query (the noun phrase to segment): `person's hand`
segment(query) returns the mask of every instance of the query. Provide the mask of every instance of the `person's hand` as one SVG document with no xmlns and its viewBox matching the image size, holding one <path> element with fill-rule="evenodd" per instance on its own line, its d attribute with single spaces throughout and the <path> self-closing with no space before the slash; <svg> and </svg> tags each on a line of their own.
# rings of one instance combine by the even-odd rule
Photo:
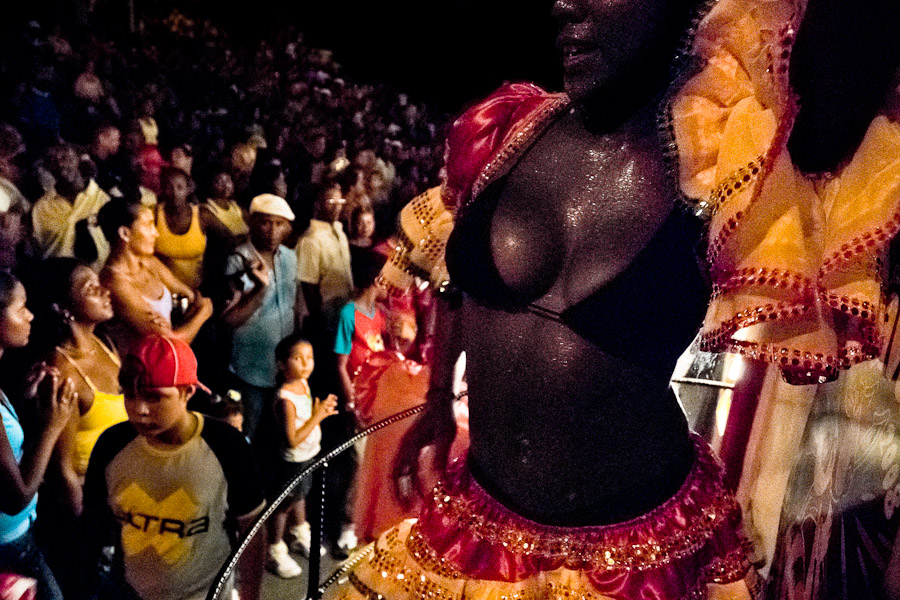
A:
<svg viewBox="0 0 900 600">
<path fill-rule="evenodd" d="M 453 394 L 448 392 L 438 392 L 433 390 L 428 393 L 427 407 L 412 425 L 402 439 L 393 466 L 395 493 L 402 506 L 408 510 L 414 505 L 417 496 L 423 498 L 427 495 L 421 476 L 421 451 L 428 446 L 433 448 L 432 466 L 439 473 L 443 473 L 446 467 L 450 448 L 456 436 L 456 423 L 453 411 Z"/>
<path fill-rule="evenodd" d="M 199 291 L 195 297 L 196 299 L 193 305 L 195 308 L 195 314 L 204 321 L 209 319 L 213 314 L 213 304 L 210 299 L 199 294 Z"/>
<path fill-rule="evenodd" d="M 325 400 L 315 399 L 313 409 L 312 417 L 321 421 L 330 416 L 338 414 L 337 403 L 337 396 L 334 394 L 329 394 Z"/>
<path fill-rule="evenodd" d="M 254 283 L 263 288 L 268 286 L 270 281 L 267 267 L 262 260 L 254 260 L 249 266 L 249 275 Z"/>
<path fill-rule="evenodd" d="M 32 370 L 27 379 L 26 395 L 29 399 L 36 400 L 38 413 L 43 430 L 57 434 L 61 432 L 68 422 L 78 404 L 78 396 L 71 378 L 62 379 L 59 370 L 42 362 Z"/>
<path fill-rule="evenodd" d="M 146 313 L 146 317 L 149 324 L 153 327 L 159 329 L 164 329 L 169 327 L 169 321 L 160 314 L 152 310 L 148 310 Z"/>
</svg>

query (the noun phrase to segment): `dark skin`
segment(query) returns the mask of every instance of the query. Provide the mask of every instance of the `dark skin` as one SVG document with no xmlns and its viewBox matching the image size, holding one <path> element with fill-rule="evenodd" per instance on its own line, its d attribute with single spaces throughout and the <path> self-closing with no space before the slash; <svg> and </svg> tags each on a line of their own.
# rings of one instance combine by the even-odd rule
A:
<svg viewBox="0 0 900 600">
<path fill-rule="evenodd" d="M 239 293 L 223 311 L 223 320 L 228 327 L 235 329 L 244 324 L 263 304 L 266 289 L 270 284 L 270 271 L 274 272 L 275 255 L 279 247 L 290 232 L 291 223 L 283 217 L 258 213 L 250 215 L 250 239 L 258 258 L 248 265 L 248 274 L 255 285 L 250 291 Z"/>
<path fill-rule="evenodd" d="M 301 282 L 300 288 L 304 298 L 310 317 L 310 322 L 322 325 L 325 319 L 322 315 L 322 297 L 319 285 L 305 282 Z M 343 204 L 338 203 L 330 200 L 340 197 L 340 189 L 329 191 L 326 196 L 320 199 L 316 206 L 315 218 L 330 223 L 336 222 L 340 216 Z"/>
<path fill-rule="evenodd" d="M 56 367 L 64 377 L 71 379 L 78 397 L 77 414 L 70 420 L 60 436 L 54 454 L 53 467 L 63 486 L 62 492 L 65 505 L 76 516 L 81 513 L 83 478 L 75 471 L 75 440 L 79 416 L 83 416 L 90 410 L 94 400 L 94 393 L 80 372 L 85 373 L 99 390 L 114 394 L 119 392 L 118 376 L 119 366 L 94 336 L 94 331 L 97 325 L 112 318 L 113 314 L 109 291 L 100 285 L 98 277 L 88 267 L 79 267 L 72 273 L 69 297 L 62 301 L 62 305 L 73 317 L 68 323 L 69 333 L 59 346 L 78 364 L 81 372 L 58 352 L 54 353 L 52 366 Z"/>
<path fill-rule="evenodd" d="M 527 312 L 490 307 L 463 293 L 460 300 L 443 304 L 437 337 L 444 344 L 438 351 L 429 394 L 429 408 L 404 441 L 395 470 L 400 494 L 421 490 L 417 479 L 419 448 L 433 444 L 438 468 L 443 467 L 455 432 L 452 416 L 451 369 L 461 350 L 467 351 L 471 445 L 468 463 L 476 479 L 500 501 L 523 516 L 545 524 L 576 526 L 616 523 L 644 514 L 675 494 L 695 460 L 685 419 L 667 385 L 674 364 L 653 368 L 609 353 L 564 325 Z M 683 20 L 669 3 L 641 0 L 557 0 L 553 11 L 560 23 L 566 89 L 574 105 L 553 122 L 510 169 L 508 176 L 483 192 L 497 199 L 490 220 L 490 257 L 503 284 L 518 295 L 559 313 L 604 289 L 629 269 L 676 206 L 671 183 L 667 178 L 654 121 L 662 95 L 669 83 L 664 66 L 673 55 Z M 840 22 L 828 17 L 828 8 L 841 2 L 825 0 L 823 8 L 809 6 L 815 18 L 803 26 L 794 60 L 805 60 L 801 100 L 817 95 L 803 106 L 790 147 L 798 164 L 830 171 L 854 151 L 890 86 L 855 88 L 877 100 L 852 102 L 856 78 L 829 77 L 827 90 L 822 90 L 821 69 L 808 59 L 830 42 Z M 842 10 L 864 23 L 853 34 L 885 28 L 896 31 L 900 21 L 887 2 L 870 1 L 883 9 L 871 14 L 894 21 L 878 25 L 859 6 L 844 2 Z M 885 52 L 865 67 L 876 74 L 896 72 L 898 52 Z M 649 311 L 679 317 L 681 308 L 662 296 L 650 299 Z M 627 274 L 666 282 L 670 272 L 634 273 Z M 847 125 L 836 126 L 829 115 L 843 114 L 852 106 Z M 684 303 L 703 307 L 709 298 L 699 292 Z M 467 214 L 461 212 L 454 236 L 459 235 Z M 453 272 L 451 236 L 447 257 L 452 279 Z"/>
<path fill-rule="evenodd" d="M 56 180 L 55 188 L 58 194 L 70 202 L 74 202 L 78 195 L 84 190 L 88 183 L 79 171 L 79 158 L 73 147 L 65 146 L 53 154 L 49 162 L 51 172 Z"/>
<path fill-rule="evenodd" d="M 230 175 L 226 172 L 221 172 L 214 178 L 210 199 L 223 209 L 228 209 L 233 199 L 234 186 Z M 224 239 L 229 239 L 233 236 L 226 226 L 219 221 L 205 205 L 201 205 L 200 210 L 201 225 L 204 230 L 212 233 Z"/>
<path fill-rule="evenodd" d="M 163 182 L 163 187 L 160 199 L 166 224 L 170 231 L 176 235 L 185 235 L 190 228 L 193 217 L 192 208 L 188 200 L 192 189 L 192 183 L 188 178 L 180 174 L 174 174 Z"/>
</svg>

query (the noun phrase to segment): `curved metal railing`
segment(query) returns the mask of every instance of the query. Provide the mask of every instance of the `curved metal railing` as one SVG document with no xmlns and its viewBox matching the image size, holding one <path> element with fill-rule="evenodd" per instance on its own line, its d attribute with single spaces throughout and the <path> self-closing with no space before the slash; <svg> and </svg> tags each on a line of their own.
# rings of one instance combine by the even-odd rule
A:
<svg viewBox="0 0 900 600">
<path fill-rule="evenodd" d="M 351 437 L 341 444 L 328 452 L 287 484 L 278 496 L 256 520 L 239 545 L 219 572 L 216 582 L 207 595 L 207 600 L 232 600 L 225 596 L 231 588 L 230 584 L 239 560 L 275 510 L 290 497 L 293 490 L 304 480 L 324 471 L 328 466 L 329 462 L 352 447 L 359 441 L 375 432 L 422 412 L 425 407 L 424 403 L 415 407 L 399 412 L 376 423 Z M 312 524 L 312 540 L 309 555 L 309 571 L 306 599 L 316 599 L 320 597 L 325 587 L 319 585 L 319 565 L 321 541 L 320 537 L 322 508 L 321 490 L 315 496 L 319 501 L 311 508 L 316 517 Z"/>
</svg>

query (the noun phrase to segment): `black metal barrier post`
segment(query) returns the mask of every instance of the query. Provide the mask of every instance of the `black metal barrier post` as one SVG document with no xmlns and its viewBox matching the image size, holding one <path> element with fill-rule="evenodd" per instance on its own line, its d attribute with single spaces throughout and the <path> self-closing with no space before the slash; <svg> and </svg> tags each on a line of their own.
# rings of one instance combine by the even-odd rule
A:
<svg viewBox="0 0 900 600">
<path fill-rule="evenodd" d="M 324 493 L 328 463 L 326 462 L 313 474 L 312 491 L 308 500 L 307 511 L 307 518 L 311 526 L 311 540 L 308 561 L 308 575 L 307 600 L 319 600 L 322 590 L 319 589 L 322 539 L 322 533 L 324 517 Z"/>
<path fill-rule="evenodd" d="M 351 437 L 321 457 L 291 481 L 257 519 L 226 563 L 221 568 L 215 582 L 208 591 L 207 600 L 230 600 L 230 583 L 238 563 L 245 550 L 250 546 L 255 535 L 263 534 L 262 530 L 268 520 L 280 505 L 291 499 L 291 494 L 298 484 L 308 477 L 315 477 L 311 502 L 308 508 L 315 517 L 311 522 L 311 536 L 307 598 L 316 599 L 320 598 L 325 588 L 337 581 L 345 570 L 363 557 L 365 553 L 359 553 L 333 574 L 321 586 L 319 570 L 323 511 L 324 473 L 329 461 L 355 445 L 358 441 L 375 432 L 424 411 L 424 404 L 402 411 L 384 419 Z"/>
</svg>

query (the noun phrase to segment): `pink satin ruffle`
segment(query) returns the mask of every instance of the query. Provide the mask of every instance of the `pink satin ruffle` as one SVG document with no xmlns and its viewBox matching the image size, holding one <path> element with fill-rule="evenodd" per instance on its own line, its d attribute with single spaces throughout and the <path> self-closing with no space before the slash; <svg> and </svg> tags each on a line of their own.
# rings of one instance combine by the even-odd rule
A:
<svg viewBox="0 0 900 600">
<path fill-rule="evenodd" d="M 687 479 L 675 496 L 648 514 L 620 524 L 588 527 L 558 527 L 542 525 L 517 515 L 489 495 L 472 477 L 462 460 L 455 462 L 445 483 L 439 485 L 415 528 L 437 556 L 467 577 L 474 579 L 516 582 L 562 568 L 583 571 L 595 589 L 605 597 L 639 600 L 683 598 L 704 583 L 729 583 L 744 578 L 750 568 L 746 555 L 747 543 L 739 532 L 740 509 L 731 495 L 725 490 L 719 465 L 702 439 L 696 438 L 697 460 Z"/>
</svg>

